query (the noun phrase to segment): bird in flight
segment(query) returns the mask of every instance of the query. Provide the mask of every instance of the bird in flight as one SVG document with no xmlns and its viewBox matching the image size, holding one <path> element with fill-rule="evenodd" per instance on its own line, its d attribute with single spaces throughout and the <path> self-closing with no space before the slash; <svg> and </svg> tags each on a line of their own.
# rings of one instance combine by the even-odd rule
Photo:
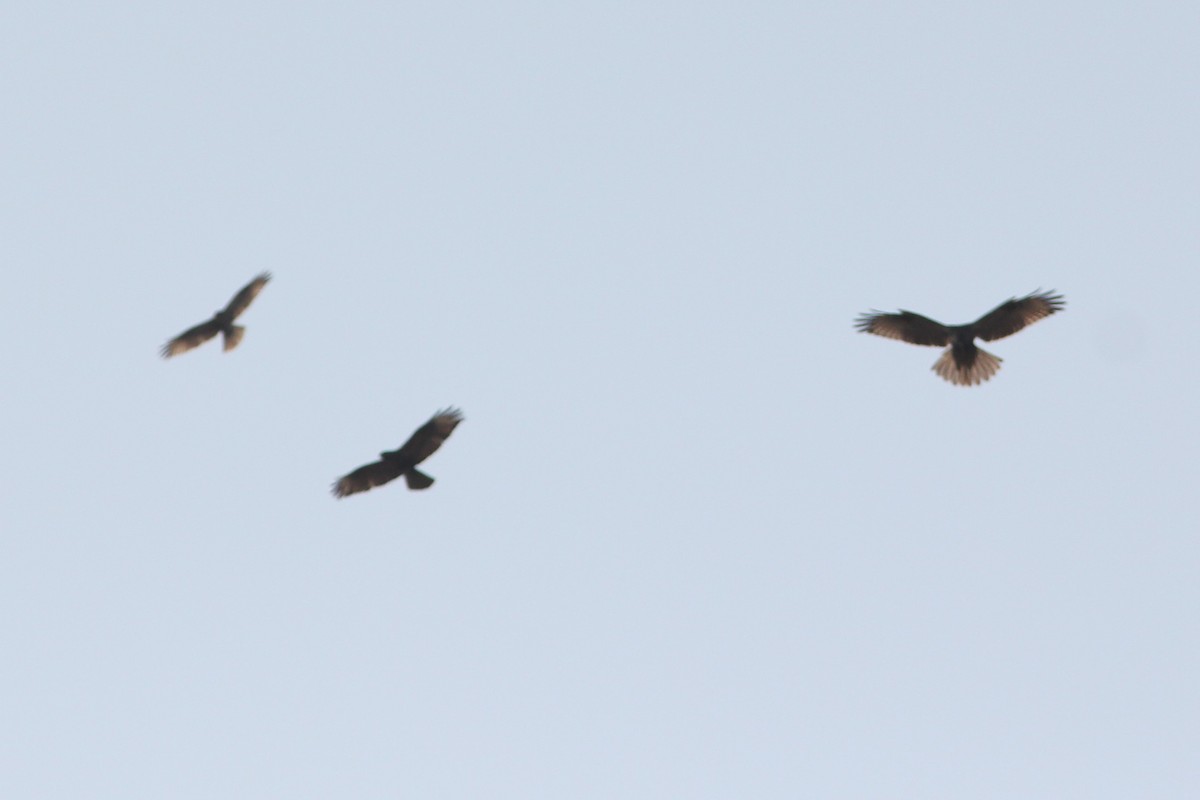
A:
<svg viewBox="0 0 1200 800">
<path fill-rule="evenodd" d="M 955 385 L 970 386 L 979 384 L 989 379 L 999 370 L 1002 359 L 977 347 L 973 340 L 993 341 L 1012 335 L 1027 326 L 1065 308 L 1065 299 L 1051 291 L 1010 299 L 973 322 L 965 325 L 946 325 L 910 311 L 902 310 L 897 313 L 870 312 L 860 315 L 856 322 L 857 330 L 918 345 L 948 347 L 931 368 L 942 378 Z"/>
<path fill-rule="evenodd" d="M 361 466 L 338 480 L 332 487 L 332 492 L 337 499 L 385 484 L 403 475 L 409 488 L 413 490 L 423 490 L 435 483 L 433 478 L 417 470 L 416 466 L 438 450 L 463 418 L 461 411 L 453 407 L 439 411 L 428 421 L 414 432 L 407 442 L 395 451 L 380 452 L 380 460 Z"/>
<path fill-rule="evenodd" d="M 223 351 L 229 351 L 236 347 L 241 340 L 245 331 L 244 327 L 233 324 L 234 320 L 246 310 L 271 277 L 270 272 L 264 272 L 244 287 L 233 297 L 225 308 L 216 312 L 212 318 L 183 332 L 165 344 L 161 350 L 162 358 L 169 358 L 195 348 L 214 337 L 220 332 L 223 336 Z"/>
</svg>

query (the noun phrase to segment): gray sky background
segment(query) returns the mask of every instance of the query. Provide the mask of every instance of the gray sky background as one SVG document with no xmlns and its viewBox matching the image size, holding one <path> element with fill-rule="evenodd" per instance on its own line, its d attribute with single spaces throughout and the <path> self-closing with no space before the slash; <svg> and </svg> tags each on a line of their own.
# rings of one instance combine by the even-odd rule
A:
<svg viewBox="0 0 1200 800">
<path fill-rule="evenodd" d="M 15 798 L 1182 798 L 1200 793 L 1196 455 L 1200 9 L 1189 3 L 241 3 L 10 3 L 0 15 L 3 395 L 0 524 L 2 795 Z M 1006 361 L 990 384 L 956 389 L 929 372 L 938 352 L 854 333 L 858 312 L 907 308 L 958 323 L 1038 287 L 1063 291 L 1068 310 L 988 348 Z M 328 486 L 452 403 L 468 417 L 427 467 L 439 482 L 421 495 L 395 485 L 337 502 Z M 165 363 L 156 350 L 266 268 L 276 276 L 244 317 L 246 340 L 228 356 L 215 343 Z"/>
</svg>

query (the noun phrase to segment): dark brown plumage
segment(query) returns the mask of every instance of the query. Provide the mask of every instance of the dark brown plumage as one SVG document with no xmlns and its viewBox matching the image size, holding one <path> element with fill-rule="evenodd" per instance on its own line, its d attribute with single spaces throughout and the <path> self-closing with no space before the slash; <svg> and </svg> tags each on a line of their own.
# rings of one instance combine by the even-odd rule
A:
<svg viewBox="0 0 1200 800">
<path fill-rule="evenodd" d="M 989 379 L 999 370 L 1002 359 L 975 346 L 974 339 L 992 341 L 1012 335 L 1027 326 L 1064 308 L 1066 300 L 1051 291 L 1010 299 L 970 324 L 948 326 L 913 312 L 902 310 L 897 313 L 874 312 L 860 315 L 856 323 L 857 330 L 918 345 L 949 346 L 932 368 L 941 377 L 954 384 L 964 386 L 976 385 Z"/>
<path fill-rule="evenodd" d="M 360 467 L 338 480 L 331 489 L 336 498 L 340 498 L 385 484 L 403 475 L 409 488 L 415 490 L 426 489 L 434 483 L 433 478 L 419 471 L 415 467 L 439 449 L 441 445 L 463 419 L 461 411 L 453 407 L 438 412 L 427 422 L 415 431 L 405 444 L 395 451 L 380 452 L 380 460 Z"/>
<path fill-rule="evenodd" d="M 244 287 L 233 297 L 225 308 L 216 312 L 212 318 L 181 333 L 162 347 L 161 352 L 162 357 L 168 358 L 193 349 L 214 337 L 219 333 L 223 334 L 223 351 L 229 351 L 236 347 L 243 337 L 246 328 L 232 324 L 234 320 L 246 310 L 271 277 L 270 272 L 264 272 Z"/>
</svg>

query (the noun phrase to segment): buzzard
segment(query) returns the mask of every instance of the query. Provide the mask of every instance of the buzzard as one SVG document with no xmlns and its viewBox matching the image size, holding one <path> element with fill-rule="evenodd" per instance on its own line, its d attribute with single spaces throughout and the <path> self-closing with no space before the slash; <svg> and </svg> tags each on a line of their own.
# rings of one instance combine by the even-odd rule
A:
<svg viewBox="0 0 1200 800">
<path fill-rule="evenodd" d="M 380 460 L 362 466 L 341 478 L 332 486 L 332 493 L 338 498 L 365 491 L 387 483 L 403 475 L 409 488 L 413 490 L 423 490 L 435 483 L 433 478 L 417 470 L 416 466 L 435 452 L 463 419 L 461 411 L 453 407 L 439 411 L 427 422 L 415 431 L 405 444 L 395 451 L 380 452 Z"/>
<path fill-rule="evenodd" d="M 1027 326 L 1064 308 L 1065 304 L 1063 297 L 1050 291 L 1010 299 L 972 323 L 948 326 L 907 310 L 896 313 L 873 312 L 860 315 L 856 322 L 857 330 L 919 345 L 948 347 L 931 369 L 944 379 L 959 386 L 977 385 L 989 379 L 999 370 L 1002 359 L 975 346 L 974 339 L 992 341 L 1012 335 Z"/>
<path fill-rule="evenodd" d="M 216 312 L 212 318 L 181 333 L 162 347 L 161 354 L 164 359 L 193 349 L 214 337 L 219 333 L 223 334 L 223 351 L 229 351 L 236 347 L 243 337 L 245 328 L 232 322 L 246 310 L 271 277 L 270 272 L 264 272 L 244 287 L 233 297 L 225 308 Z"/>
</svg>

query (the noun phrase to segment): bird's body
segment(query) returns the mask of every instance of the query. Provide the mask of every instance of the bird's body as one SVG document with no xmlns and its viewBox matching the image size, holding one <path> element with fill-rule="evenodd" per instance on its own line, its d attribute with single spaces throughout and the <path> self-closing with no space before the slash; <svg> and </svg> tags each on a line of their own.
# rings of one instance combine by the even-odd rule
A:
<svg viewBox="0 0 1200 800">
<path fill-rule="evenodd" d="M 970 324 L 948 326 L 913 312 L 902 310 L 896 313 L 873 312 L 861 315 L 856 323 L 857 330 L 920 345 L 948 347 L 931 369 L 950 383 L 963 386 L 977 385 L 989 379 L 999 370 L 1002 359 L 976 346 L 975 339 L 993 341 L 1010 335 L 1033 323 L 1062 309 L 1066 305 L 1061 295 L 1046 292 L 1010 299 Z"/>
<path fill-rule="evenodd" d="M 235 320 L 246 310 L 271 277 L 270 272 L 264 272 L 240 290 L 230 301 L 226 307 L 215 312 L 212 318 L 183 332 L 168 342 L 161 350 L 161 355 L 166 359 L 195 348 L 219 334 L 223 336 L 223 351 L 230 351 L 238 345 L 244 336 L 245 328 L 234 324 Z"/>
<path fill-rule="evenodd" d="M 463 419 L 462 412 L 452 407 L 438 412 L 427 422 L 415 431 L 406 443 L 396 450 L 380 452 L 380 460 L 362 466 L 338 480 L 333 486 L 332 493 L 338 498 L 365 491 L 404 476 L 407 486 L 414 490 L 426 489 L 434 483 L 433 478 L 417 470 L 416 466 L 438 450 L 447 437 Z"/>
</svg>

